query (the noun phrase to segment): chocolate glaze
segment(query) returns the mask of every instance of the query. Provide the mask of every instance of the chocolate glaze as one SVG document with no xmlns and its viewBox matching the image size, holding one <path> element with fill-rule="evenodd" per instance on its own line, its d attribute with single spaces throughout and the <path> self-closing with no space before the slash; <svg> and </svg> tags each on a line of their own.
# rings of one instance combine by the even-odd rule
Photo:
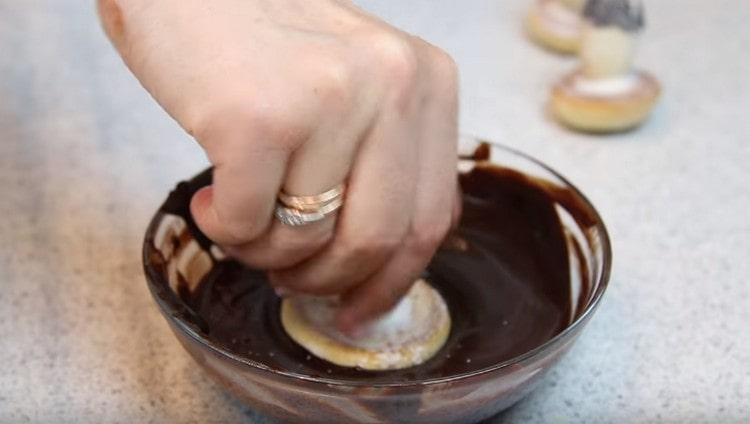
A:
<svg viewBox="0 0 750 424">
<path fill-rule="evenodd" d="M 642 3 L 638 0 L 588 0 L 584 8 L 583 15 L 591 24 L 599 27 L 612 26 L 616 26 L 625 31 L 636 32 L 642 29 L 645 24 L 644 12 Z"/>
<path fill-rule="evenodd" d="M 233 352 L 274 369 L 314 376 L 362 382 L 385 383 L 446 377 L 495 365 L 538 347 L 564 329 L 571 321 L 569 253 L 577 254 L 577 248 L 569 252 L 564 231 L 555 210 L 555 203 L 563 204 L 576 215 L 573 193 L 508 169 L 478 164 L 474 170 L 460 177 L 463 192 L 463 214 L 459 227 L 450 235 L 425 272 L 425 277 L 442 293 L 448 304 L 453 322 L 449 339 L 435 357 L 421 365 L 403 370 L 374 372 L 336 366 L 313 356 L 286 335 L 279 321 L 280 301 L 268 284 L 264 272 L 247 268 L 233 261 L 219 262 L 194 291 L 180 290 L 179 295 L 185 303 L 192 321 L 207 338 Z M 201 245 L 208 241 L 200 238 Z"/>
</svg>

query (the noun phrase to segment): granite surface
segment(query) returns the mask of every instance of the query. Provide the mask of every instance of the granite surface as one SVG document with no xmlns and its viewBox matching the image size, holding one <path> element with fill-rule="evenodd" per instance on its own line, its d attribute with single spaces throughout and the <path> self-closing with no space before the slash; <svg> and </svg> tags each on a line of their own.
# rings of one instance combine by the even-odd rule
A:
<svg viewBox="0 0 750 424">
<path fill-rule="evenodd" d="M 577 184 L 598 205 L 614 240 L 615 264 L 610 288 L 599 311 L 577 345 L 535 393 L 495 421 L 508 423 L 615 422 L 749 422 L 750 418 L 750 226 L 749 220 L 750 106 L 750 33 L 747 29 L 750 4 L 734 0 L 663 0 L 650 2 L 638 63 L 654 72 L 665 83 L 665 96 L 650 123 L 634 133 L 605 137 L 572 134 L 549 121 L 542 110 L 549 83 L 574 64 L 570 60 L 547 54 L 526 43 L 519 26 L 527 2 L 492 0 L 371 0 L 362 3 L 368 8 L 452 52 L 462 69 L 463 130 L 512 145 L 549 163 Z M 140 240 L 151 214 L 173 184 L 207 164 L 201 150 L 154 104 L 122 65 L 100 31 L 91 3 L 71 0 L 0 0 L 0 422 L 268 422 L 224 393 L 197 370 L 170 333 L 147 291 L 141 269 Z"/>
</svg>

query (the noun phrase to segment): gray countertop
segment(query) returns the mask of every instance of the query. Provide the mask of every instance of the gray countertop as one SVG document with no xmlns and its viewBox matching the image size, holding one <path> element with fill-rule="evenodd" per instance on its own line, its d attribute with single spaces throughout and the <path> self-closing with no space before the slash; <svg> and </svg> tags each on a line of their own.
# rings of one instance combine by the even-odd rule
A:
<svg viewBox="0 0 750 424">
<path fill-rule="evenodd" d="M 447 0 L 369 1 L 364 6 L 453 53 L 462 70 L 462 126 L 465 131 L 500 141 L 538 157 L 566 175 L 586 193 L 602 213 L 613 237 L 615 257 L 611 286 L 599 310 L 578 343 L 535 393 L 497 420 L 504 422 L 748 422 L 750 418 L 750 225 L 750 170 L 750 59 L 749 3 L 732 0 L 663 0 L 650 2 L 638 63 L 658 75 L 666 88 L 664 98 L 648 125 L 633 133 L 602 138 L 571 133 L 550 122 L 542 110 L 549 84 L 574 63 L 541 51 L 527 43 L 519 28 L 526 1 Z M 124 67 L 100 31 L 91 3 L 72 0 L 0 1 L 0 422 L 265 422 L 202 375 L 174 339 L 148 293 L 141 270 L 140 241 L 151 214 L 174 183 L 207 164 L 200 149 L 155 105 Z"/>
</svg>

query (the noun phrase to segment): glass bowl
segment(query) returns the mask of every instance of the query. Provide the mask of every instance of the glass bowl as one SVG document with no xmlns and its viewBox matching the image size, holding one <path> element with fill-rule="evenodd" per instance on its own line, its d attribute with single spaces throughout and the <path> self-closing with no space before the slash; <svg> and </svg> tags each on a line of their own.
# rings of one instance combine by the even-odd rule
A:
<svg viewBox="0 0 750 424">
<path fill-rule="evenodd" d="M 517 171 L 542 182 L 547 189 L 567 191 L 572 194 L 555 206 L 564 230 L 570 258 L 572 316 L 567 327 L 551 339 L 530 351 L 491 366 L 438 379 L 376 383 L 359 382 L 317 377 L 273 369 L 261 362 L 237 355 L 207 337 L 201 319 L 181 300 L 180 291 L 194 288 L 218 260 L 227 260 L 196 227 L 189 213 L 189 198 L 196 190 L 211 182 L 210 168 L 191 180 L 179 184 L 153 218 L 146 232 L 143 249 L 144 268 L 151 293 L 178 340 L 205 372 L 257 411 L 283 422 L 393 422 L 402 421 L 431 423 L 454 422 L 476 422 L 492 416 L 512 405 L 533 390 L 541 378 L 573 344 L 595 311 L 608 284 L 611 262 L 611 247 L 606 229 L 596 210 L 576 188 L 549 167 L 526 155 L 499 145 L 490 143 L 484 158 L 497 166 Z M 461 137 L 461 151 L 472 152 L 485 142 L 469 137 Z"/>
</svg>

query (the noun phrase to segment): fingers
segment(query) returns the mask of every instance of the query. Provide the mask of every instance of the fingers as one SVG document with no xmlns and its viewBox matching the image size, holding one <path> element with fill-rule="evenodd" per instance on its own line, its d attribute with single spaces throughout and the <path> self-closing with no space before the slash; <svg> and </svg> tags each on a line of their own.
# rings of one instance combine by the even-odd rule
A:
<svg viewBox="0 0 750 424">
<path fill-rule="evenodd" d="M 451 225 L 457 221 L 460 211 L 456 177 L 457 103 L 455 67 L 448 57 L 432 48 L 420 61 L 429 61 L 429 71 L 417 75 L 407 54 L 388 67 L 389 81 L 387 93 L 378 98 L 377 115 L 357 117 L 347 112 L 347 107 L 327 111 L 325 120 L 303 120 L 315 123 L 309 133 L 304 126 L 299 132 L 308 136 L 277 142 L 275 135 L 283 135 L 285 131 L 262 134 L 271 140 L 266 143 L 247 143 L 248 133 L 211 133 L 201 141 L 210 153 L 212 140 L 222 140 L 222 155 L 210 157 L 216 165 L 214 185 L 195 194 L 191 207 L 198 225 L 215 241 L 228 247 L 228 253 L 253 267 L 270 270 L 269 277 L 275 286 L 289 291 L 319 295 L 344 293 L 344 306 L 338 318 L 342 328 L 351 328 L 388 310 L 399 300 L 426 266 Z M 337 215 L 316 223 L 298 227 L 288 227 L 272 219 L 277 193 L 282 189 L 292 195 L 312 195 L 321 193 L 346 180 L 348 185 L 344 205 Z M 348 89 L 325 90 L 329 99 Z M 265 145 L 288 146 L 269 150 Z M 226 146 L 247 146 L 228 150 Z"/>
<path fill-rule="evenodd" d="M 360 325 L 369 321 L 392 309 L 408 291 L 424 270 L 434 253 L 434 249 L 420 244 L 416 239 L 410 238 L 394 253 L 389 262 L 367 281 L 355 287 L 343 296 L 342 306 L 336 317 L 336 323 L 339 329 L 348 334 L 356 334 L 356 330 Z"/>
<path fill-rule="evenodd" d="M 283 188 L 286 193 L 297 196 L 316 195 L 327 191 L 346 181 L 359 148 L 366 134 L 371 117 L 360 109 L 359 113 L 346 113 L 342 110 L 316 130 L 314 136 L 298 149 L 294 153 L 290 161 Z"/>
<path fill-rule="evenodd" d="M 433 48 L 431 52 L 431 83 L 428 87 L 422 112 L 426 116 L 421 127 L 418 180 L 413 217 L 409 233 L 404 243 L 381 270 L 367 281 L 353 289 L 345 296 L 343 306 L 337 317 L 337 323 L 342 331 L 351 333 L 357 326 L 386 312 L 396 305 L 427 265 L 451 226 L 456 224 L 460 217 L 461 207 L 460 193 L 457 186 L 457 142 L 458 138 L 457 121 L 458 98 L 457 93 L 457 74 L 452 60 L 443 53 Z"/>
<path fill-rule="evenodd" d="M 329 242 L 333 236 L 338 212 L 334 212 L 320 221 L 300 226 L 288 226 L 273 218 L 267 230 L 259 238 L 228 250 L 231 255 L 246 264 L 260 269 L 269 270 L 288 268 L 301 262 L 313 255 Z M 291 195 L 305 196 L 323 193 L 344 182 L 349 171 L 352 156 L 357 146 L 357 142 L 351 142 L 343 148 L 339 155 L 332 154 L 330 140 L 326 145 L 317 150 L 307 147 L 316 145 L 310 142 L 294 155 L 293 163 L 287 171 L 284 192 Z M 275 204 L 276 196 L 270 201 Z"/>
<path fill-rule="evenodd" d="M 373 118 L 375 108 L 362 101 L 355 110 L 350 110 L 348 101 L 340 94 L 343 90 L 339 87 L 324 89 L 326 99 L 321 100 L 329 110 L 333 109 L 337 111 L 317 128 L 314 135 L 291 155 L 283 187 L 285 193 L 296 196 L 321 194 L 346 181 L 351 169 L 354 158 Z M 307 259 L 320 250 L 332 239 L 336 224 L 338 213 L 334 213 L 319 222 L 297 227 L 289 227 L 274 219 L 268 231 L 252 242 L 230 249 L 232 256 L 253 267 L 268 270 L 276 270 L 292 267 Z"/>
<path fill-rule="evenodd" d="M 225 248 L 226 253 L 249 266 L 259 269 L 272 270 L 289 268 L 307 259 L 328 244 L 332 238 L 335 231 L 337 212 L 321 221 L 302 226 L 292 227 L 285 225 L 274 219 L 269 230 L 260 237 L 249 243 L 242 245 Z"/>
<path fill-rule="evenodd" d="M 429 45 L 426 51 L 431 65 L 429 69 L 431 84 L 423 111 L 426 116 L 426 125 L 422 125 L 419 178 L 414 218 L 414 231 L 419 239 L 431 239 L 438 245 L 451 225 L 460 218 L 461 206 L 460 192 L 458 188 L 457 156 L 458 140 L 458 76 L 455 64 L 447 54 Z"/>
<path fill-rule="evenodd" d="M 341 211 L 334 240 L 323 251 L 307 261 L 291 269 L 269 274 L 274 285 L 295 291 L 319 295 L 339 293 L 365 280 L 384 264 L 400 244 L 407 232 L 412 215 L 416 181 L 416 148 L 414 128 L 407 124 L 409 117 L 401 115 L 394 109 L 389 109 L 372 131 L 360 149 L 349 180 L 349 188 L 344 206 Z"/>
<path fill-rule="evenodd" d="M 218 122 L 211 130 L 202 132 L 199 140 L 206 148 L 214 167 L 212 185 L 200 190 L 194 195 L 190 205 L 192 214 L 199 228 L 213 241 L 222 245 L 239 245 L 254 239 L 266 231 L 271 221 L 275 200 L 281 185 L 289 155 L 283 141 L 276 142 L 273 137 L 274 132 L 257 132 L 237 123 L 227 123 L 223 126 Z M 221 145 L 221 149 L 212 149 L 217 144 Z"/>
</svg>

